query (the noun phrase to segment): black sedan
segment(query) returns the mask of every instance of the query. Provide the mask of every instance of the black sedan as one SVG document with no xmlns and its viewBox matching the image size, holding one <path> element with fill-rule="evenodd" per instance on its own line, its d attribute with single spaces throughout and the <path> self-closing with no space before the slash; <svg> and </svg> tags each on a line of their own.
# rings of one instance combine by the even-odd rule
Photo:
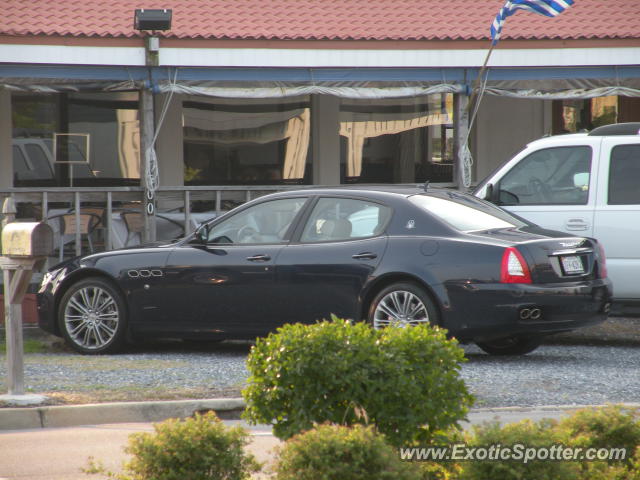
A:
<svg viewBox="0 0 640 480">
<path fill-rule="evenodd" d="M 612 290 L 606 272 L 605 255 L 596 240 L 544 230 L 472 196 L 443 188 L 391 187 L 312 189 L 269 195 L 245 204 L 199 228 L 195 233 L 180 240 L 89 255 L 57 265 L 45 275 L 38 294 L 39 324 L 46 331 L 64 337 L 71 347 L 82 353 L 112 353 L 130 339 L 156 337 L 212 340 L 255 337 L 268 333 L 284 323 L 317 321 L 331 315 L 369 322 L 374 328 L 410 326 L 428 322 L 445 328 L 462 342 L 474 342 L 490 354 L 525 354 L 536 348 L 544 335 L 599 323 L 607 318 Z"/>
</svg>

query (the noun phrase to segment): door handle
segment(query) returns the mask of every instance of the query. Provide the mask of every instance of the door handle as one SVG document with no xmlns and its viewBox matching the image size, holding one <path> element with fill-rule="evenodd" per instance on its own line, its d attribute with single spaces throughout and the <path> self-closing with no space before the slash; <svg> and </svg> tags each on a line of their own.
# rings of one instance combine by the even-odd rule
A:
<svg viewBox="0 0 640 480">
<path fill-rule="evenodd" d="M 589 225 L 584 219 L 580 218 L 573 218 L 566 221 L 565 226 L 567 230 L 578 231 L 584 231 L 588 229 Z"/>
<path fill-rule="evenodd" d="M 372 252 L 363 252 L 361 253 L 352 255 L 353 260 L 354 259 L 364 259 L 368 260 L 377 258 L 377 254 L 376 254 Z"/>
<path fill-rule="evenodd" d="M 249 261 L 259 262 L 263 262 L 271 260 L 271 256 L 264 254 L 259 254 L 257 255 L 252 256 L 245 258 Z"/>
</svg>

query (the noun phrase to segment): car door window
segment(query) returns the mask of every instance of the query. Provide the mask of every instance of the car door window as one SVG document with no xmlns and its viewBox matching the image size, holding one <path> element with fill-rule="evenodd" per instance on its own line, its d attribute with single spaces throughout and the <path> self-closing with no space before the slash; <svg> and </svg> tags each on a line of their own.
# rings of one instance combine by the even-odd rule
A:
<svg viewBox="0 0 640 480">
<path fill-rule="evenodd" d="M 620 145 L 613 148 L 611 152 L 608 189 L 608 204 L 613 205 L 640 204 L 640 191 L 638 179 L 640 179 L 640 145 Z"/>
<path fill-rule="evenodd" d="M 370 237 L 379 235 L 384 229 L 390 216 L 391 211 L 388 207 L 378 204 L 361 200 L 341 198 L 321 198 L 314 208 L 306 224 L 301 237 L 301 242 L 341 241 L 345 240 Z"/>
<path fill-rule="evenodd" d="M 587 146 L 571 146 L 543 149 L 532 153 L 516 164 L 500 181 L 498 189 L 498 204 L 505 205 L 585 205 L 588 201 L 591 164 L 591 148 Z"/>
<path fill-rule="evenodd" d="M 296 197 L 296 198 L 268 201 L 248 208 L 219 223 L 210 229 L 207 236 L 209 243 L 236 244 L 270 244 L 283 242 L 287 232 L 296 215 L 306 202 L 307 197 Z"/>
</svg>

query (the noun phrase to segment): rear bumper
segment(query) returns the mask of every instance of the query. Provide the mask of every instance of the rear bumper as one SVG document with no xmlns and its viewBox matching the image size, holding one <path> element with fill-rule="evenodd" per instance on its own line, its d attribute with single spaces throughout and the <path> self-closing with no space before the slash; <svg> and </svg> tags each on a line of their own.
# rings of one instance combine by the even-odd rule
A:
<svg viewBox="0 0 640 480">
<path fill-rule="evenodd" d="M 609 279 L 600 279 L 591 281 L 540 286 L 521 284 L 490 284 L 458 283 L 447 285 L 451 308 L 444 315 L 444 326 L 453 335 L 463 341 L 485 341 L 517 334 L 523 335 L 540 336 L 572 330 L 601 323 L 608 317 L 612 294 L 612 286 Z M 526 313 L 538 309 L 540 316 L 528 317 Z"/>
</svg>

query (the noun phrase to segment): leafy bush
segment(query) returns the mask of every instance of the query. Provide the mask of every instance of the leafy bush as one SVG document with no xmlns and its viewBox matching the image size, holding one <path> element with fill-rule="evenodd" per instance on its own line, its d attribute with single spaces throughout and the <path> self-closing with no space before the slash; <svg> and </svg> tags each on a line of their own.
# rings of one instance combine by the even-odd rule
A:
<svg viewBox="0 0 640 480">
<path fill-rule="evenodd" d="M 637 410 L 619 406 L 608 406 L 603 408 L 579 410 L 559 423 L 558 428 L 566 444 L 577 447 L 590 448 L 625 448 L 627 453 L 627 462 L 631 463 L 633 454 L 640 445 L 640 424 Z"/>
<path fill-rule="evenodd" d="M 316 423 L 328 422 L 343 425 L 373 423 L 394 447 L 429 442 L 434 435 L 463 419 L 472 403 L 472 398 L 459 374 L 460 364 L 465 361 L 463 352 L 454 340 L 447 339 L 443 330 L 425 325 L 412 328 L 390 328 L 375 330 L 363 323 L 353 323 L 335 318 L 312 325 L 295 324 L 282 326 L 277 332 L 257 341 L 247 360 L 250 376 L 243 395 L 248 404 L 243 417 L 251 422 L 272 424 L 275 435 L 283 440 L 309 429 Z"/>
<path fill-rule="evenodd" d="M 383 436 L 375 432 L 373 428 L 359 425 L 348 427 L 325 424 L 290 438 L 278 452 L 275 469 L 277 480 L 419 480 L 420 476 L 416 465 L 404 462 L 400 460 L 396 449 L 387 444 Z"/>
<path fill-rule="evenodd" d="M 592 449 L 626 448 L 626 456 L 623 462 L 621 459 L 582 461 L 533 461 L 526 463 L 511 461 L 484 461 L 462 462 L 462 479 L 469 480 L 490 478 L 511 479 L 531 478 L 540 479 L 631 480 L 640 480 L 640 424 L 637 410 L 619 406 L 611 406 L 603 408 L 581 410 L 558 422 L 549 420 L 534 423 L 528 420 L 502 427 L 497 423 L 485 424 L 474 429 L 474 433 L 467 435 L 468 445 L 485 447 L 496 444 L 511 447 L 516 444 L 521 444 L 527 447 L 550 447 L 557 445 L 582 448 L 582 452 Z"/>
<path fill-rule="evenodd" d="M 526 463 L 518 461 L 501 461 L 493 460 L 479 461 L 475 460 L 463 462 L 462 480 L 484 480 L 488 479 L 513 480 L 531 479 L 540 480 L 576 480 L 580 478 L 580 467 L 576 462 L 554 461 L 530 461 Z M 555 427 L 555 422 L 548 420 L 533 423 L 530 419 L 523 421 L 502 426 L 497 422 L 486 423 L 475 427 L 472 435 L 468 436 L 468 445 L 487 448 L 492 445 L 499 445 L 511 448 L 519 443 L 527 448 L 548 447 L 560 443 L 558 433 Z"/>
<path fill-rule="evenodd" d="M 247 433 L 240 427 L 228 428 L 222 423 L 213 412 L 182 420 L 171 419 L 153 426 L 156 433 L 138 433 L 130 435 L 128 444 L 124 451 L 134 457 L 124 464 L 124 474 L 114 474 L 91 462 L 87 473 L 106 473 L 109 477 L 125 480 L 241 480 L 249 477 L 250 473 L 259 470 L 259 465 L 252 455 L 244 453 L 244 447 L 248 444 Z"/>
</svg>

